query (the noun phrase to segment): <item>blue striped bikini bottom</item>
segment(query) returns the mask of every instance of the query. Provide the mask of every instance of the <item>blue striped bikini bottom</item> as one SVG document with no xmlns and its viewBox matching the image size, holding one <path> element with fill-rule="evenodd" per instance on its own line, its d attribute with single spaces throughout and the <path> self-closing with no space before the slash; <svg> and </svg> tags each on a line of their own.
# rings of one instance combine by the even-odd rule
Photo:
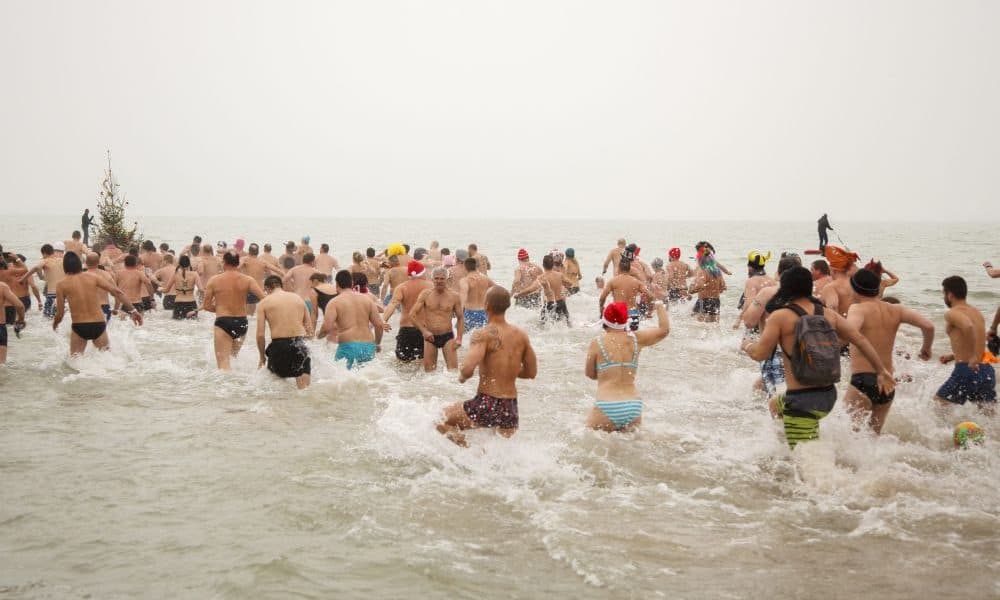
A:
<svg viewBox="0 0 1000 600">
<path fill-rule="evenodd" d="M 610 401 L 595 401 L 595 405 L 616 427 L 620 429 L 631 423 L 640 417 L 642 413 L 643 405 L 642 400 L 634 400 Z"/>
</svg>

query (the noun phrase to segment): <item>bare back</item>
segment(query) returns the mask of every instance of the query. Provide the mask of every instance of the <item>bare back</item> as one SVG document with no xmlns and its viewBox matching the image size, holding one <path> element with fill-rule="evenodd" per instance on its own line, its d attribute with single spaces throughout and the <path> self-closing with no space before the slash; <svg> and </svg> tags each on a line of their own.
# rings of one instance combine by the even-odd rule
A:
<svg viewBox="0 0 1000 600">
<path fill-rule="evenodd" d="M 485 348 L 485 356 L 479 364 L 479 380 L 478 391 L 499 398 L 517 398 L 516 380 L 524 365 L 535 358 L 527 334 L 519 328 L 505 322 L 501 324 L 491 323 L 474 333 L 472 343 L 482 343 Z"/>
</svg>

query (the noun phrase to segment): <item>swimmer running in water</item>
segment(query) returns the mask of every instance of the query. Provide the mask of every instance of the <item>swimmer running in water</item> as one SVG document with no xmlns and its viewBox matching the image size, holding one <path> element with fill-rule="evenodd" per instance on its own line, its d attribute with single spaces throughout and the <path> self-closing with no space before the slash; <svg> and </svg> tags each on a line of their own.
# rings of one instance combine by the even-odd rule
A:
<svg viewBox="0 0 1000 600">
<path fill-rule="evenodd" d="M 537 359 L 526 332 L 506 321 L 505 314 L 510 305 L 510 294 L 500 286 L 492 286 L 486 294 L 485 307 L 488 317 L 487 325 L 473 334 L 469 351 L 460 369 L 459 383 L 465 383 L 479 368 L 479 382 L 476 395 L 470 400 L 449 405 L 444 410 L 443 419 L 437 426 L 438 431 L 460 446 L 467 446 L 463 430 L 475 428 L 490 428 L 507 438 L 517 432 L 519 424 L 518 399 L 516 385 L 516 379 L 534 379 L 537 373 Z"/>
<path fill-rule="evenodd" d="M 669 334 L 669 318 L 662 301 L 657 300 L 652 303 L 657 315 L 657 328 L 631 332 L 627 330 L 629 317 L 627 304 L 623 302 L 612 302 L 606 307 L 602 318 L 603 332 L 592 340 L 588 348 L 584 371 L 587 377 L 598 382 L 596 399 L 587 419 L 587 426 L 593 429 L 608 431 L 630 431 L 641 424 L 642 403 L 635 385 L 640 349 L 656 344 Z"/>
<path fill-rule="evenodd" d="M 248 322 L 246 308 L 246 297 L 251 292 L 259 298 L 263 297 L 264 293 L 259 284 L 252 278 L 237 271 L 240 259 L 236 254 L 228 252 L 223 255 L 223 266 L 224 272 L 209 279 L 205 291 L 203 310 L 217 313 L 213 329 L 215 355 L 218 368 L 223 371 L 230 371 L 230 360 L 238 354 L 248 330 Z"/>
<path fill-rule="evenodd" d="M 996 402 L 996 378 L 993 366 L 983 362 L 986 352 L 986 333 L 985 318 L 979 310 L 967 303 L 967 283 L 960 276 L 950 276 L 942 282 L 944 301 L 949 310 L 945 314 L 946 331 L 950 339 L 952 353 L 939 357 L 942 364 L 955 363 L 951 376 L 938 390 L 935 397 L 940 409 L 973 401 L 982 413 L 994 415 Z"/>
<path fill-rule="evenodd" d="M 265 278 L 264 287 L 266 295 L 259 303 L 257 310 L 256 342 L 259 354 L 259 369 L 266 364 L 269 371 L 282 378 L 295 378 L 298 389 L 305 389 L 310 385 L 311 362 L 305 336 L 312 336 L 313 322 L 304 302 L 299 295 L 282 290 L 282 279 L 274 274 Z M 272 339 L 265 349 L 265 334 L 269 326 Z"/>
<path fill-rule="evenodd" d="M 920 328 L 923 335 L 923 344 L 918 357 L 929 361 L 934 337 L 934 324 L 918 313 L 901 305 L 884 302 L 878 298 L 881 292 L 878 275 L 868 269 L 860 269 L 850 278 L 855 300 L 848 311 L 847 322 L 857 329 L 873 346 L 885 365 L 891 370 L 893 365 L 893 350 L 896 336 L 900 325 L 905 323 Z M 893 402 L 895 392 L 883 393 L 877 387 L 877 372 L 856 347 L 851 347 L 851 379 L 844 400 L 857 425 L 866 420 L 876 434 L 880 433 Z"/>
<path fill-rule="evenodd" d="M 346 270 L 339 270 L 335 276 L 337 294 L 327 305 L 324 315 L 323 329 L 320 333 L 326 335 L 328 340 L 337 341 L 338 345 L 334 358 L 335 361 L 345 360 L 348 369 L 359 367 L 375 358 L 376 353 L 381 350 L 382 333 L 392 330 L 389 324 L 383 321 L 375 304 L 368 295 L 354 291 L 352 274 Z"/>
</svg>

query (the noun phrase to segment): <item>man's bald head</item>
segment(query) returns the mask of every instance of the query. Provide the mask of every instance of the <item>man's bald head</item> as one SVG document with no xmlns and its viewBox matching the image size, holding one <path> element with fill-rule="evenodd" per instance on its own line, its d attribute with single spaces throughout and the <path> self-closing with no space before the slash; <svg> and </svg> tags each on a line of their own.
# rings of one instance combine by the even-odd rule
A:
<svg viewBox="0 0 1000 600">
<path fill-rule="evenodd" d="M 490 313 L 498 315 L 503 315 L 510 306 L 510 294 L 506 289 L 500 286 L 492 286 L 487 292 L 485 299 L 485 307 Z"/>
<path fill-rule="evenodd" d="M 99 255 L 95 252 L 89 252 L 86 256 L 86 265 L 88 268 L 93 267 L 97 267 L 99 264 Z"/>
</svg>

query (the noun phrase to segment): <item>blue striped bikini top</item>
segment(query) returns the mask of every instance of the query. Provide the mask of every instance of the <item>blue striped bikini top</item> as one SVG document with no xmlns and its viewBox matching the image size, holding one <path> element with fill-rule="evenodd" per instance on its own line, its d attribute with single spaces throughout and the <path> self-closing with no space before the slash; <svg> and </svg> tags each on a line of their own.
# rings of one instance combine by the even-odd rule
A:
<svg viewBox="0 0 1000 600">
<path fill-rule="evenodd" d="M 602 336 L 597 336 L 597 342 L 604 360 L 598 362 L 596 367 L 599 372 L 612 367 L 621 367 L 630 368 L 637 371 L 638 365 L 638 356 L 639 352 L 637 340 L 634 335 L 630 335 L 633 345 L 632 361 L 625 361 L 617 362 L 611 361 L 609 356 L 603 344 Z"/>
</svg>

